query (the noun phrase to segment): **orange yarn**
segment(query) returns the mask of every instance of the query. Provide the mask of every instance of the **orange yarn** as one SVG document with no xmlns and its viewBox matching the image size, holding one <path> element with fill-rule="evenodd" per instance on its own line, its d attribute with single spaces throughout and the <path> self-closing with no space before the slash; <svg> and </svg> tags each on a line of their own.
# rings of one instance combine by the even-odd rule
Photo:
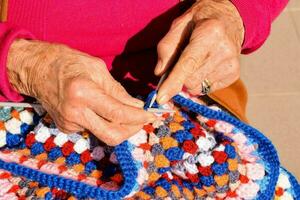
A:
<svg viewBox="0 0 300 200">
<path fill-rule="evenodd" d="M 194 199 L 194 195 L 193 195 L 192 191 L 191 191 L 187 188 L 183 188 L 183 193 L 185 197 L 185 199 L 192 200 Z"/>
<path fill-rule="evenodd" d="M 228 164 L 228 168 L 230 171 L 234 171 L 238 169 L 238 163 L 237 159 L 229 159 L 227 160 Z"/>
<path fill-rule="evenodd" d="M 146 200 L 151 199 L 151 196 L 142 191 L 140 191 L 135 195 L 138 197 L 143 200 Z"/>
<path fill-rule="evenodd" d="M 179 188 L 175 185 L 174 184 L 171 186 L 171 190 L 176 197 L 179 198 L 181 195 Z"/>
<path fill-rule="evenodd" d="M 154 172 L 150 174 L 149 177 L 149 182 L 154 182 L 160 178 L 160 175 L 156 172 Z"/>
<path fill-rule="evenodd" d="M 176 122 L 171 122 L 169 123 L 169 127 L 171 131 L 171 132 L 175 132 L 179 130 L 183 130 L 185 128 L 178 123 Z"/>
<path fill-rule="evenodd" d="M 78 173 L 80 173 L 84 171 L 84 167 L 83 164 L 80 163 L 75 165 L 74 164 L 73 169 Z"/>
<path fill-rule="evenodd" d="M 179 113 L 178 111 L 174 114 L 173 119 L 174 121 L 179 123 L 185 120 Z"/>
<path fill-rule="evenodd" d="M 11 114 L 12 117 L 17 119 L 20 120 L 19 112 L 17 110 L 13 110 L 12 109 Z"/>
<path fill-rule="evenodd" d="M 154 161 L 157 168 L 168 167 L 170 166 L 170 162 L 169 161 L 165 156 L 161 154 L 162 155 L 159 155 L 155 156 L 155 157 Z"/>
<path fill-rule="evenodd" d="M 115 174 L 110 178 L 111 180 L 116 182 L 117 183 L 121 183 L 123 181 L 123 177 L 120 173 L 116 173 L 118 174 Z"/>
<path fill-rule="evenodd" d="M 229 180 L 229 175 L 227 174 L 223 174 L 225 175 L 217 176 L 218 175 L 214 176 L 215 181 L 219 186 L 223 186 L 227 184 Z"/>
<path fill-rule="evenodd" d="M 29 187 L 31 188 L 40 186 L 39 185 L 39 183 L 37 182 L 29 182 Z"/>
<path fill-rule="evenodd" d="M 47 160 L 48 156 L 47 153 L 42 153 L 38 155 L 35 157 L 35 158 L 40 161 L 41 160 Z"/>
<path fill-rule="evenodd" d="M 55 162 L 56 163 L 60 165 L 65 164 L 65 157 L 60 157 L 56 159 Z"/>
<path fill-rule="evenodd" d="M 177 147 L 178 145 L 178 143 L 174 138 L 170 137 L 165 137 L 160 140 L 162 141 L 160 141 L 164 149 L 166 150 L 172 147 Z"/>
<path fill-rule="evenodd" d="M 91 174 L 90 175 L 95 178 L 98 179 L 102 176 L 102 171 L 97 170 L 93 170 Z"/>
<path fill-rule="evenodd" d="M 195 191 L 199 197 L 203 197 L 208 193 L 203 189 L 199 189 L 195 188 L 194 187 Z"/>
<path fill-rule="evenodd" d="M 22 149 L 17 151 L 18 153 L 18 154 L 27 156 L 31 155 L 31 154 L 30 150 L 26 148 L 27 149 Z"/>
<path fill-rule="evenodd" d="M 0 130 L 5 130 L 4 122 L 2 121 L 0 121 Z"/>
<path fill-rule="evenodd" d="M 50 191 L 51 190 L 47 187 L 42 187 L 44 188 L 40 188 L 36 190 L 36 195 L 39 197 L 44 197 L 46 193 Z"/>
<path fill-rule="evenodd" d="M 211 193 L 216 191 L 215 185 L 214 187 L 213 185 L 208 187 L 207 186 L 203 186 L 203 188 L 207 191 L 205 192 Z"/>
<path fill-rule="evenodd" d="M 168 193 L 165 189 L 160 186 L 156 187 L 156 188 L 155 192 L 158 197 L 163 198 L 167 196 L 168 194 Z"/>
</svg>

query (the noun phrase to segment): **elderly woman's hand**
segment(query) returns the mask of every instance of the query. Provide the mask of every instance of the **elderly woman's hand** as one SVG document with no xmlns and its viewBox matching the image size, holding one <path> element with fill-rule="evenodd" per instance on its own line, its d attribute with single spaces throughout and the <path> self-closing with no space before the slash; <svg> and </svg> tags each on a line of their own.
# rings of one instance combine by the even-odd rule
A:
<svg viewBox="0 0 300 200">
<path fill-rule="evenodd" d="M 23 94 L 34 97 L 39 101 L 52 117 L 60 130 L 67 133 L 88 129 L 100 139 L 110 145 L 115 145 L 120 143 L 139 130 L 143 124 L 156 120 L 153 115 L 143 110 L 143 102 L 130 96 L 120 84 L 113 79 L 102 60 L 72 49 L 62 45 L 52 44 L 36 41 L 17 40 L 13 44 L 10 49 L 7 63 L 8 69 L 9 80 L 16 90 Z"/>
<path fill-rule="evenodd" d="M 238 12 L 232 3 L 228 0 L 199 0 L 184 14 L 175 20 L 166 36 L 158 43 L 158 62 L 155 71 L 155 75 L 160 75 L 166 71 L 174 63 L 175 59 L 179 57 L 168 77 L 159 89 L 157 100 L 161 104 L 166 102 L 185 87 L 192 95 L 203 95 L 202 88 L 202 84 L 204 80 L 208 80 L 211 84 L 211 91 L 213 91 L 227 87 L 239 78 L 240 73 L 239 56 L 244 35 L 244 30 L 242 21 Z"/>
</svg>

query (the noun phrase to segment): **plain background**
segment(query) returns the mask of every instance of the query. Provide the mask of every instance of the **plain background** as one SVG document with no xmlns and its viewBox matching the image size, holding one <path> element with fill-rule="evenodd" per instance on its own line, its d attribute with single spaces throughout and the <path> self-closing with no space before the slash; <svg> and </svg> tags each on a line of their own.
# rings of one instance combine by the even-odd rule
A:
<svg viewBox="0 0 300 200">
<path fill-rule="evenodd" d="M 248 89 L 249 96 L 247 114 L 251 125 L 257 128 L 267 135 L 275 145 L 279 153 L 282 165 L 292 172 L 300 181 L 300 0 L 290 0 L 288 6 L 272 25 L 272 31 L 270 36 L 262 48 L 250 55 L 246 55 L 241 58 L 242 77 Z"/>
</svg>

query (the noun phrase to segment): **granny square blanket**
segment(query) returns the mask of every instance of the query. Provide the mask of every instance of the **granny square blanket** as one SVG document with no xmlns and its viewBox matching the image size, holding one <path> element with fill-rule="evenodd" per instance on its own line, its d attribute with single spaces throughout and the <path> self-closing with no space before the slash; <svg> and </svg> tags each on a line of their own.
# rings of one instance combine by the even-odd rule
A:
<svg viewBox="0 0 300 200">
<path fill-rule="evenodd" d="M 285 200 L 300 199 L 300 187 L 294 176 L 281 167 L 276 150 L 270 141 L 261 133 L 257 130 L 233 117 L 216 106 L 203 106 L 196 99 L 184 93 L 180 93 L 170 102 L 162 106 L 154 105 L 161 110 L 168 110 L 173 112 L 157 112 L 158 120 L 150 124 L 146 124 L 140 131 L 123 143 L 115 147 L 108 146 L 100 141 L 89 132 L 80 132 L 68 134 L 59 131 L 52 120 L 47 114 L 40 116 L 32 108 L 10 107 L 0 107 L 0 200 L 14 200 L 29 199 L 33 200 L 52 199 L 70 200 L 79 199 L 125 199 L 132 200 L 137 199 L 146 200 L 150 199 L 165 200 L 182 199 L 195 200 L 248 200 L 252 199 L 265 200 Z M 145 109 L 149 105 L 149 101 L 154 93 L 151 93 L 146 100 Z"/>
</svg>

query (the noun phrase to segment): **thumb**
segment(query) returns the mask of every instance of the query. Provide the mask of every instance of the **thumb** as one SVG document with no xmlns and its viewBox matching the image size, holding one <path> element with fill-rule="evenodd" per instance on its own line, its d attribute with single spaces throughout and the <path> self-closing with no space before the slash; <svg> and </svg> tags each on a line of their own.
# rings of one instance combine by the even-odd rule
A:
<svg viewBox="0 0 300 200">
<path fill-rule="evenodd" d="M 191 32 L 192 28 L 192 17 L 191 13 L 186 13 L 174 20 L 169 31 L 161 40 L 157 45 L 158 61 L 154 71 L 155 75 L 159 75 L 163 74 L 172 63 L 181 49 L 183 44 L 188 38 Z"/>
</svg>

